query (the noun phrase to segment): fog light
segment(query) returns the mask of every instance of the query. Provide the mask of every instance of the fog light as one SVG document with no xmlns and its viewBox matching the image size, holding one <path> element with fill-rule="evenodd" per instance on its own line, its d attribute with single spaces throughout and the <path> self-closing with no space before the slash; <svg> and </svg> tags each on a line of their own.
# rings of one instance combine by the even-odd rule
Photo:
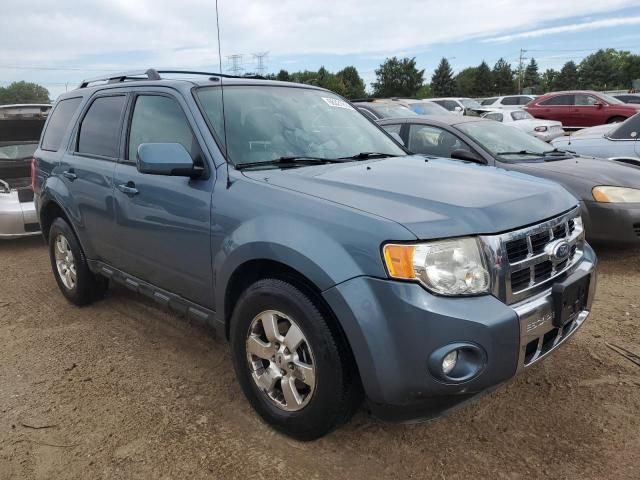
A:
<svg viewBox="0 0 640 480">
<path fill-rule="evenodd" d="M 442 370 L 445 375 L 448 375 L 455 367 L 457 363 L 458 359 L 458 350 L 454 350 L 447 354 L 444 358 L 442 362 Z"/>
</svg>

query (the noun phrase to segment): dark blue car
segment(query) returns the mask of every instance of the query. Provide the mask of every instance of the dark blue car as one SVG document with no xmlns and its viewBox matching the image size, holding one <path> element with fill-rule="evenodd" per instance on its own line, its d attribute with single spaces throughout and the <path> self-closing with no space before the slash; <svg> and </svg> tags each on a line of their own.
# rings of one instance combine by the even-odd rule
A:
<svg viewBox="0 0 640 480">
<path fill-rule="evenodd" d="M 507 380 L 553 351 L 574 333 L 588 316 L 596 283 L 594 253 L 585 241 L 578 201 L 558 184 L 521 174 L 448 160 L 407 154 L 392 138 L 338 95 L 310 86 L 207 74 L 200 80 L 172 78 L 176 73 L 147 70 L 88 81 L 59 98 L 47 123 L 33 166 L 36 207 L 58 286 L 69 301 L 82 306 L 103 297 L 110 282 L 118 282 L 192 319 L 208 323 L 230 340 L 236 376 L 251 404 L 268 423 L 299 439 L 316 439 L 347 420 L 364 399 L 373 413 L 385 419 L 413 420 L 431 417 Z"/>
</svg>

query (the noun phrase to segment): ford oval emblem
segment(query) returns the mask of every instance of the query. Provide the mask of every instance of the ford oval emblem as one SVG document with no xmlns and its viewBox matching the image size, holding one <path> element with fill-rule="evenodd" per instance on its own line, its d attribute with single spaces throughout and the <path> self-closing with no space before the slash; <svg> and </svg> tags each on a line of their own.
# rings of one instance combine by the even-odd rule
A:
<svg viewBox="0 0 640 480">
<path fill-rule="evenodd" d="M 554 244 L 551 250 L 551 256 L 553 260 L 560 262 L 565 260 L 569 256 L 570 250 L 570 246 L 568 242 L 561 240 Z"/>
</svg>

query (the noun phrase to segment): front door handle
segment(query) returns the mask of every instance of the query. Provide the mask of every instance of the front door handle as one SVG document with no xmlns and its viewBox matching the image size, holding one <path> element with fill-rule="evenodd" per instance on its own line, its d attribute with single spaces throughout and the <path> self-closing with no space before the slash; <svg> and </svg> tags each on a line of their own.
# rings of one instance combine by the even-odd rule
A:
<svg viewBox="0 0 640 480">
<path fill-rule="evenodd" d="M 78 178 L 74 171 L 74 169 L 70 169 L 63 172 L 63 176 L 71 181 L 73 181 Z"/>
<path fill-rule="evenodd" d="M 131 181 L 129 181 L 125 184 L 121 184 L 117 185 L 117 188 L 122 192 L 130 196 L 137 195 L 139 192 L 137 188 L 135 188 L 135 183 Z"/>
</svg>

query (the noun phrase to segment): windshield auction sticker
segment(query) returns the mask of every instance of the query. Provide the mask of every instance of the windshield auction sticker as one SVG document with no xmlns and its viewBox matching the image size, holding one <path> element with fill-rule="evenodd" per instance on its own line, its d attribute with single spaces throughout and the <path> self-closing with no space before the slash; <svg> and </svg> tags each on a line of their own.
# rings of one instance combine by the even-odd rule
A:
<svg viewBox="0 0 640 480">
<path fill-rule="evenodd" d="M 321 97 L 328 105 L 334 107 L 339 108 L 343 108 L 353 110 L 353 108 L 346 102 L 342 100 L 334 98 L 322 97 Z"/>
</svg>

